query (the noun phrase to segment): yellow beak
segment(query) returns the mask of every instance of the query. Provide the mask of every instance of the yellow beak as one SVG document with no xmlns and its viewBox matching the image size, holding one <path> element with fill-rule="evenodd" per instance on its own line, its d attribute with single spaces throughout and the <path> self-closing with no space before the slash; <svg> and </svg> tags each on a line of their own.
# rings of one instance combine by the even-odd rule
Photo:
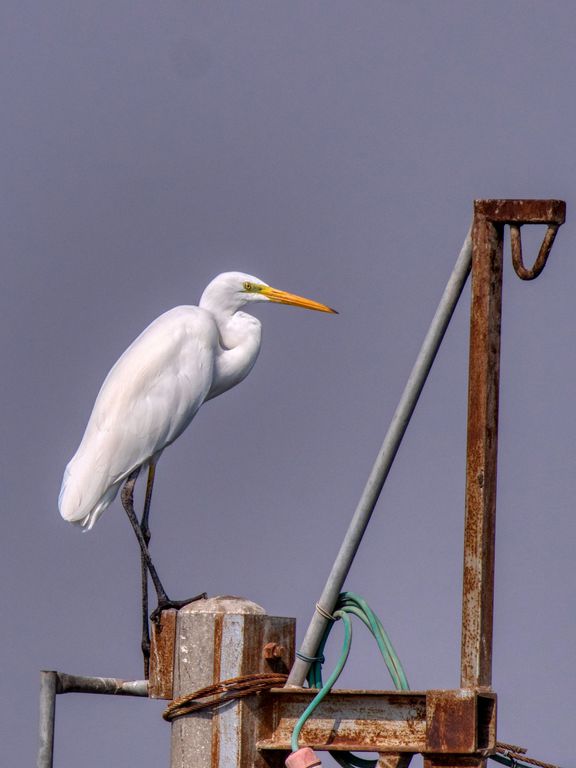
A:
<svg viewBox="0 0 576 768">
<path fill-rule="evenodd" d="M 321 303 L 296 295 L 267 286 L 263 286 L 259 292 L 265 296 L 271 301 L 277 303 L 301 307 L 307 309 L 330 313 L 338 314 L 337 311 Z"/>
</svg>

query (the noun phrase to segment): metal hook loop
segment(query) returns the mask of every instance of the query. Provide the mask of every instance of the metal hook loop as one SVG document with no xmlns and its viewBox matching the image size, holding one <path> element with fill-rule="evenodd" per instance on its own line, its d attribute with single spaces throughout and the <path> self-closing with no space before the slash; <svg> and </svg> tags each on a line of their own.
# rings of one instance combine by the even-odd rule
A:
<svg viewBox="0 0 576 768">
<path fill-rule="evenodd" d="M 537 257 L 532 268 L 528 270 L 523 263 L 521 237 L 520 229 L 522 225 L 517 223 L 509 223 L 510 231 L 512 258 L 514 268 L 517 275 L 524 280 L 532 280 L 539 276 L 545 266 L 560 224 L 554 223 L 549 224 Z"/>
</svg>

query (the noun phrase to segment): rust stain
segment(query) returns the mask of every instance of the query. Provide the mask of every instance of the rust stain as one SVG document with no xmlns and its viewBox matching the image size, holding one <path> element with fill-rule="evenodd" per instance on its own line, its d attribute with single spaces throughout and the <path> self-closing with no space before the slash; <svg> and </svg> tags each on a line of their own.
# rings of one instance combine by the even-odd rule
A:
<svg viewBox="0 0 576 768">
<path fill-rule="evenodd" d="M 472 691 L 429 691 L 427 695 L 427 724 L 426 751 L 438 753 L 471 753 L 477 749 L 477 740 L 476 736 L 477 724 L 476 694 Z"/>
<path fill-rule="evenodd" d="M 508 201 L 476 201 L 473 228 L 472 299 L 470 333 L 467 458 L 466 479 L 466 508 L 464 546 L 461 659 L 461 686 L 468 687 L 480 685 L 489 686 L 491 682 L 491 650 L 494 573 L 494 527 L 496 507 L 496 486 L 501 309 L 502 300 L 503 224 L 495 224 L 484 215 L 484 209 L 494 207 L 500 211 Z"/>
<path fill-rule="evenodd" d="M 566 212 L 566 204 L 563 200 L 543 199 L 488 199 L 474 201 L 474 212 L 492 221 L 505 223 L 536 224 L 544 224 L 555 223 L 559 225 L 564 224 Z"/>
<path fill-rule="evenodd" d="M 399 754 L 386 754 L 380 753 L 376 768 L 408 768 L 408 767 L 414 754 L 409 753 Z"/>
<path fill-rule="evenodd" d="M 175 651 L 177 610 L 170 609 L 162 612 L 158 622 L 152 622 L 149 685 L 149 694 L 150 698 L 171 700 L 173 696 L 174 666 Z"/>
<path fill-rule="evenodd" d="M 426 704 L 425 694 L 417 692 L 406 693 L 363 691 L 335 691 L 328 695 L 309 719 L 302 730 L 300 742 L 301 746 L 355 750 L 420 752 L 425 748 Z M 274 709 L 274 718 L 268 718 L 269 729 L 258 745 L 263 749 L 284 749 L 290 747 L 290 737 L 296 722 L 314 694 L 310 689 L 281 689 L 270 692 Z"/>
<path fill-rule="evenodd" d="M 214 646 L 212 682 L 215 683 L 221 679 L 221 661 L 224 613 L 219 613 L 214 615 Z M 220 757 L 219 715 L 215 712 L 212 716 L 212 733 L 211 768 L 218 768 Z"/>
</svg>

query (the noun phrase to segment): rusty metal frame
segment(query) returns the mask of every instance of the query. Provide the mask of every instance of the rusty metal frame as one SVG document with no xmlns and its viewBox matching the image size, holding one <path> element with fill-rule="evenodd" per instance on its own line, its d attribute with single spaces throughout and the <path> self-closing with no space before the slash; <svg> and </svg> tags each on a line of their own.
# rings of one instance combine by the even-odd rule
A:
<svg viewBox="0 0 576 768">
<path fill-rule="evenodd" d="M 477 200 L 474 204 L 472 267 L 472 292 L 470 334 L 465 526 L 463 580 L 461 661 L 461 687 L 489 688 L 491 684 L 493 619 L 495 528 L 497 471 L 498 415 L 502 297 L 503 241 L 505 224 L 512 227 L 513 260 L 515 269 L 522 279 L 533 279 L 543 269 L 558 227 L 565 221 L 565 202 L 556 200 Z M 542 247 L 532 270 L 527 270 L 522 263 L 520 235 L 520 227 L 526 224 L 546 224 L 548 228 Z"/>
<path fill-rule="evenodd" d="M 456 690 L 402 691 L 359 691 L 335 690 L 323 701 L 305 724 L 301 734 L 301 743 L 314 749 L 336 751 L 369 751 L 383 754 L 416 753 L 471 755 L 487 754 L 496 746 L 496 698 L 494 693 L 460 689 Z M 261 750 L 290 750 L 291 735 L 297 720 L 317 691 L 309 689 L 282 688 L 271 691 L 267 715 L 261 722 L 261 731 L 257 747 Z"/>
<path fill-rule="evenodd" d="M 377 751 L 381 755 L 379 765 L 388 767 L 406 765 L 408 756 L 416 752 L 424 754 L 424 768 L 481 768 L 496 745 L 496 694 L 491 691 L 498 422 L 504 228 L 510 226 L 512 261 L 516 273 L 522 280 L 531 280 L 538 276 L 546 264 L 557 230 L 565 222 L 565 202 L 557 200 L 475 200 L 472 233 L 472 294 L 471 303 L 465 517 L 461 654 L 461 688 L 455 691 L 397 692 L 337 691 L 330 693 L 302 729 L 301 745 L 323 750 Z M 259 747 L 266 754 L 289 749 L 291 729 L 313 693 L 303 688 L 285 688 L 271 693 Z M 547 229 L 540 251 L 532 267 L 527 269 L 523 262 L 520 227 L 528 224 L 545 224 Z"/>
</svg>

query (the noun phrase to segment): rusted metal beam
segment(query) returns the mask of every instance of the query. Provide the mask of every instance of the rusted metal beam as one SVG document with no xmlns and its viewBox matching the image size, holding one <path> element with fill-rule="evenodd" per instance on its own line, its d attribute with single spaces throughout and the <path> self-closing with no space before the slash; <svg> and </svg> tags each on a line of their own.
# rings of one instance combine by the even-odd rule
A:
<svg viewBox="0 0 576 768">
<path fill-rule="evenodd" d="M 383 754 L 417 753 L 471 755 L 486 754 L 496 747 L 496 698 L 494 693 L 483 693 L 471 690 L 413 691 L 353 691 L 341 690 L 330 693 L 310 717 L 301 732 L 300 746 L 308 746 L 315 750 L 342 751 L 374 751 Z M 273 689 L 267 696 L 269 701 L 265 706 L 268 716 L 263 718 L 258 746 L 258 750 L 289 750 L 292 732 L 299 717 L 317 691 L 308 689 Z"/>
<path fill-rule="evenodd" d="M 553 199 L 480 199 L 474 201 L 474 214 L 484 217 L 495 223 L 507 224 L 514 223 L 522 225 L 527 224 L 535 225 L 542 224 L 559 226 L 565 222 L 566 208 L 565 201 Z"/>
<path fill-rule="evenodd" d="M 565 202 L 554 200 L 477 200 L 474 204 L 474 216 L 472 232 L 472 302 L 471 307 L 466 488 L 461 664 L 461 687 L 489 688 L 491 684 L 493 615 L 495 531 L 501 311 L 504 225 L 511 225 L 515 269 L 522 279 L 533 279 L 543 269 L 558 227 L 565 221 Z M 525 224 L 545 224 L 549 227 L 533 269 L 527 269 L 522 262 L 520 227 Z"/>
</svg>

